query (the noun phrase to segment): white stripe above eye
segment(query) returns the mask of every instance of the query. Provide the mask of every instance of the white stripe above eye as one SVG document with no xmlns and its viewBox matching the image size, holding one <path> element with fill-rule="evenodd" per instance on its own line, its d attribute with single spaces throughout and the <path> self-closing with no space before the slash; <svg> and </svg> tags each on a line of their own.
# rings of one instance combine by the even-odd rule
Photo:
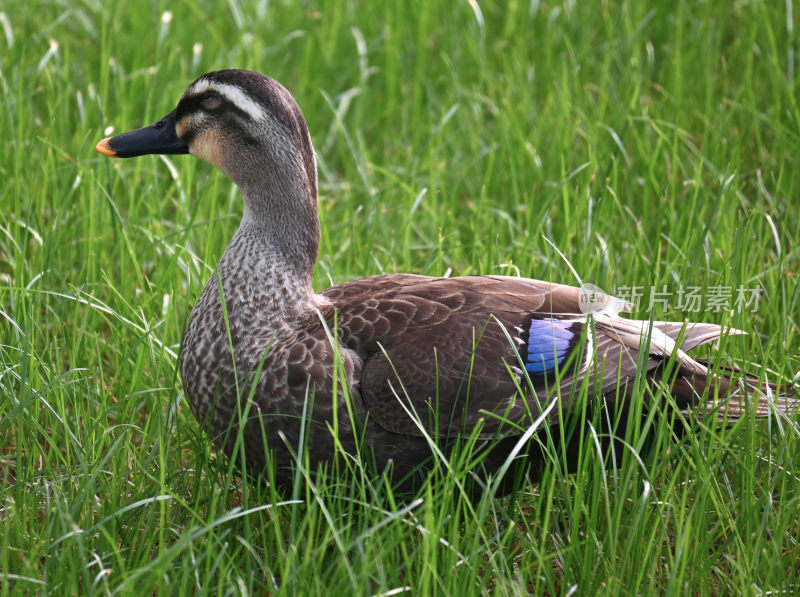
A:
<svg viewBox="0 0 800 597">
<path fill-rule="evenodd" d="M 262 105 L 255 101 L 237 86 L 201 78 L 188 89 L 187 96 L 199 95 L 207 91 L 212 90 L 216 92 L 235 106 L 250 116 L 253 120 L 260 121 L 266 120 L 266 112 Z"/>
</svg>

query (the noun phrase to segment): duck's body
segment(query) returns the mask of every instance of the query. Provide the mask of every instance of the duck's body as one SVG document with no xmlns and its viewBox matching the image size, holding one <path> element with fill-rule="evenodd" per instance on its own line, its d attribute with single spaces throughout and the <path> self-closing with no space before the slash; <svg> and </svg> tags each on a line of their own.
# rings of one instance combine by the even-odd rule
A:
<svg viewBox="0 0 800 597">
<path fill-rule="evenodd" d="M 579 387 L 587 383 L 589 397 L 625 408 L 629 400 L 649 398 L 632 395 L 633 380 L 638 374 L 657 384 L 668 369 L 676 410 L 686 411 L 703 405 L 703 389 L 713 384 L 719 394 L 734 395 L 729 378 L 709 377 L 708 368 L 683 351 L 719 337 L 723 331 L 714 324 L 648 323 L 619 317 L 621 302 L 610 300 L 590 310 L 581 289 L 525 279 L 493 276 L 438 278 L 410 275 L 388 275 L 359 279 L 315 294 L 311 282 L 320 240 L 314 155 L 304 118 L 288 92 L 276 82 L 255 72 L 231 70 L 206 74 L 189 87 L 174 112 L 152 126 L 99 142 L 98 152 L 123 158 L 150 153 L 191 153 L 215 165 L 239 185 L 246 203 L 242 222 L 191 314 L 181 355 L 181 371 L 186 395 L 198 420 L 229 453 L 244 416 L 244 450 L 249 468 L 267 466 L 267 443 L 281 471 L 293 463 L 301 437 L 306 434 L 305 450 L 312 467 L 331 458 L 339 446 L 352 454 L 358 444 L 369 448 L 381 469 L 391 462 L 396 480 L 404 478 L 432 455 L 429 438 L 440 441 L 477 433 L 488 441 L 516 438 L 541 415 L 554 422 L 572 410 Z M 769 406 L 751 378 L 740 386 L 746 390 L 724 410 L 727 417 L 742 413 L 751 394 L 756 412 L 767 413 Z M 499 443 L 500 452 L 487 461 L 488 473 L 503 460 L 505 444 Z M 790 411 L 795 401 L 783 398 L 779 408 Z M 682 350 L 674 345 L 680 335 Z M 639 360 L 642 347 L 649 353 Z"/>
</svg>

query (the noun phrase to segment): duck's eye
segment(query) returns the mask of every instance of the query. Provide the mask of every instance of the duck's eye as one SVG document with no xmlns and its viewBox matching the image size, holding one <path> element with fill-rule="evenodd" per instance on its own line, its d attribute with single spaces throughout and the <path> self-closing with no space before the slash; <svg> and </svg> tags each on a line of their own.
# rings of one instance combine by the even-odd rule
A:
<svg viewBox="0 0 800 597">
<path fill-rule="evenodd" d="M 210 93 L 203 96 L 200 101 L 201 107 L 206 110 L 213 110 L 217 109 L 221 106 L 223 101 L 221 97 L 214 93 Z"/>
</svg>

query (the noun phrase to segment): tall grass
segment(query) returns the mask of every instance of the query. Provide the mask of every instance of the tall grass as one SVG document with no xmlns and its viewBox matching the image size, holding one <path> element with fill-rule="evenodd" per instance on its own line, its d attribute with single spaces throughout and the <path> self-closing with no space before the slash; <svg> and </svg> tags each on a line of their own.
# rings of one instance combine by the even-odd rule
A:
<svg viewBox="0 0 800 597">
<path fill-rule="evenodd" d="M 444 274 L 505 273 L 576 284 L 557 247 L 583 279 L 610 290 L 639 286 L 675 293 L 680 287 L 761 289 L 758 308 L 684 311 L 673 301 L 639 313 L 659 319 L 699 319 L 731 324 L 751 334 L 724 342 L 721 362 L 764 365 L 785 383 L 799 368 L 800 176 L 796 161 L 800 127 L 796 65 L 798 8 L 788 2 L 450 2 L 375 2 L 305 3 L 249 0 L 133 3 L 6 0 L 0 7 L 0 317 L 0 595 L 48 593 L 520 594 L 758 594 L 800 591 L 800 441 L 797 422 L 744 420 L 730 428 L 702 425 L 678 442 L 661 428 L 650 451 L 635 432 L 621 461 L 608 470 L 587 436 L 578 472 L 568 475 L 558 457 L 512 501 L 488 496 L 473 505 L 456 490 L 468 473 L 458 455 L 412 500 L 395 501 L 389 490 L 368 477 L 328 478 L 281 496 L 264 483 L 244 482 L 199 430 L 184 402 L 175 360 L 189 310 L 239 221 L 240 199 L 229 181 L 190 157 L 107 161 L 92 148 L 111 126 L 117 132 L 150 123 L 172 109 L 187 83 L 208 70 L 235 66 L 263 71 L 287 85 L 305 112 L 319 158 L 323 239 L 315 287 L 384 271 Z"/>
</svg>

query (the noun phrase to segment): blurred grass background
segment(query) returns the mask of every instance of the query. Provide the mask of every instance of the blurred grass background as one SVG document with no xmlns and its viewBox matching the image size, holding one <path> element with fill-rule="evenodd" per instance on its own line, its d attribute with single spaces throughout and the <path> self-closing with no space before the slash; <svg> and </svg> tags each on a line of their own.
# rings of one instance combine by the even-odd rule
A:
<svg viewBox="0 0 800 597">
<path fill-rule="evenodd" d="M 578 474 L 566 475 L 556 464 L 516 502 L 488 497 L 476 509 L 454 497 L 445 478 L 408 504 L 379 504 L 334 480 L 297 500 L 281 501 L 262 485 L 243 484 L 208 444 L 183 401 L 175 362 L 188 312 L 238 223 L 241 202 L 231 182 L 188 156 L 109 161 L 92 150 L 102 136 L 151 123 L 173 108 L 187 84 L 206 71 L 231 67 L 260 70 L 287 85 L 306 115 L 319 160 L 323 239 L 315 287 L 384 271 L 455 275 L 496 272 L 577 284 L 558 247 L 583 279 L 610 290 L 639 285 L 675 295 L 681 286 L 759 290 L 757 308 L 685 311 L 674 301 L 639 314 L 658 319 L 692 318 L 731 324 L 751 334 L 725 342 L 723 363 L 761 363 L 786 383 L 800 368 L 798 329 L 800 212 L 798 167 L 797 6 L 786 2 L 480 2 L 299 2 L 255 0 L 127 3 L 5 0 L 0 7 L 0 462 L 0 594 L 201 593 L 370 594 L 693 594 L 797 592 L 800 573 L 800 445 L 797 422 L 745 420 L 731 429 L 703 428 L 654 460 L 628 458 L 610 472 L 590 453 Z"/>
</svg>

